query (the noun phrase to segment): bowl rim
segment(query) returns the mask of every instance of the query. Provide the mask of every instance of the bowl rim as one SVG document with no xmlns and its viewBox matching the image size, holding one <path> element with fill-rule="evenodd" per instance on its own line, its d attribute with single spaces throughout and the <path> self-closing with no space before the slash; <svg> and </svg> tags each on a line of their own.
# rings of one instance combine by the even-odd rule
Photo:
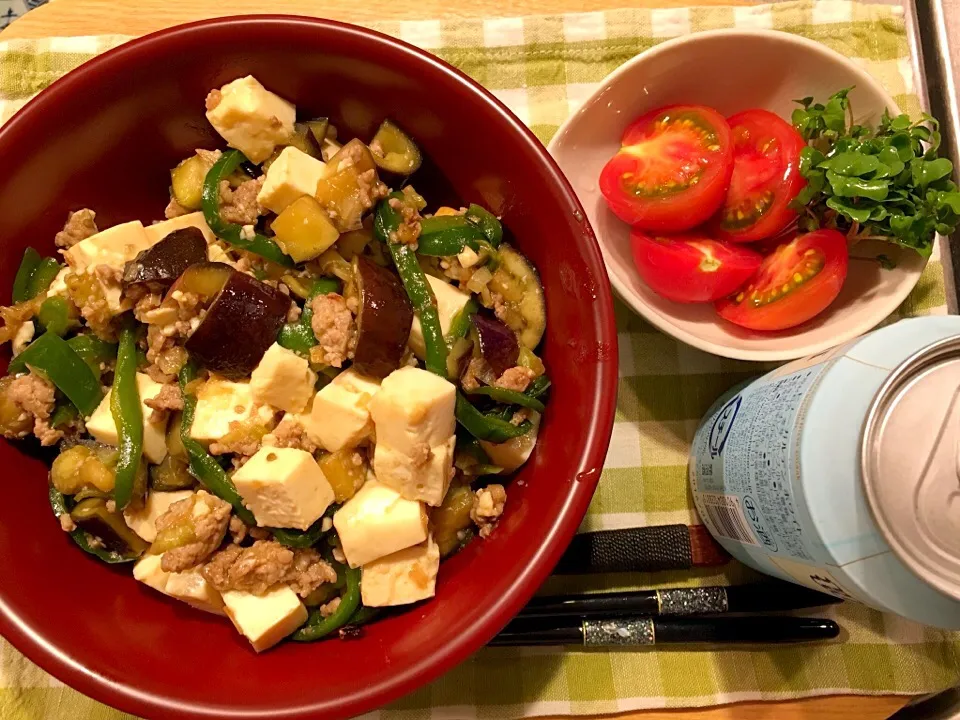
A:
<svg viewBox="0 0 960 720">
<path fill-rule="evenodd" d="M 547 578 L 581 523 L 598 484 L 614 423 L 618 373 L 617 335 L 612 299 L 608 286 L 599 287 L 595 309 L 600 332 L 608 349 L 598 364 L 599 384 L 586 406 L 595 412 L 581 414 L 585 421 L 582 431 L 588 449 L 571 470 L 562 501 L 530 564 L 518 570 L 508 591 L 477 611 L 470 631 L 452 638 L 417 663 L 401 669 L 377 684 L 360 687 L 346 697 L 330 700 L 295 700 L 282 708 L 266 711 L 206 706 L 139 689 L 135 684 L 96 674 L 58 648 L 54 638 L 25 625 L 0 595 L 0 633 L 32 662 L 75 689 L 110 706 L 145 717 L 214 718 L 298 718 L 355 715 L 382 706 L 430 682 L 481 648 L 514 616 Z M 330 31 L 351 36 L 358 43 L 373 43 L 392 53 L 401 53 L 447 76 L 465 92 L 480 98 L 518 137 L 518 141 L 530 149 L 543 174 L 568 204 L 574 217 L 582 217 L 584 263 L 600 278 L 608 276 L 597 241 L 577 196 L 559 166 L 533 132 L 487 89 L 442 59 L 404 41 L 364 27 L 323 18 L 277 13 L 211 18 L 169 27 L 131 40 L 85 62 L 44 89 L 0 128 L 0 147 L 7 135 L 30 123 L 33 115 L 45 113 L 62 90 L 90 82 L 89 77 L 122 62 L 131 54 L 161 49 L 169 40 L 201 36 L 212 28 L 251 26 L 261 30 L 265 24 Z"/>
<path fill-rule="evenodd" d="M 761 362 L 789 361 L 828 350 L 863 334 L 878 326 L 900 306 L 919 281 L 924 265 L 914 275 L 914 282 L 903 291 L 877 300 L 876 320 L 872 314 L 833 339 L 809 343 L 800 348 L 788 350 L 747 349 L 733 348 L 704 339 L 693 333 L 678 327 L 653 307 L 643 302 L 617 274 L 608 270 L 607 274 L 615 294 L 634 312 L 666 334 L 691 346 L 717 356 L 738 360 Z M 661 54 L 672 52 L 689 43 L 726 37 L 761 38 L 771 39 L 804 47 L 842 65 L 857 78 L 857 84 L 869 87 L 883 99 L 891 113 L 901 113 L 899 105 L 880 83 L 862 67 L 822 43 L 785 31 L 754 28 L 724 28 L 687 34 L 666 40 L 638 54 L 608 74 L 580 107 L 585 107 L 639 65 Z M 577 109 L 561 125 L 549 144 L 548 149 L 552 155 L 565 134 L 580 121 L 581 109 Z M 605 266 L 607 255 L 603 240 L 598 239 Z M 879 308 L 884 308 L 881 317 Z"/>
</svg>

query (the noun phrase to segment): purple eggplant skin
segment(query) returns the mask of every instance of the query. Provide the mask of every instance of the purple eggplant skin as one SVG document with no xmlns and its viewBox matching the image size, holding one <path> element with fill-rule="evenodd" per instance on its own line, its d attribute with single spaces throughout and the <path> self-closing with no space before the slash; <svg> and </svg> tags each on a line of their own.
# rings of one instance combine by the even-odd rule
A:
<svg viewBox="0 0 960 720">
<path fill-rule="evenodd" d="M 139 253 L 135 259 L 126 263 L 122 280 L 124 287 L 147 283 L 165 288 L 173 284 L 188 267 L 207 260 L 207 243 L 201 231 L 193 226 L 173 231 L 153 246 Z"/>
<path fill-rule="evenodd" d="M 360 307 L 357 318 L 357 343 L 354 357 L 353 366 L 359 373 L 382 379 L 400 366 L 410 333 L 414 310 L 399 278 L 395 273 L 357 255 L 355 266 L 360 292 Z"/>
<path fill-rule="evenodd" d="M 472 321 L 478 337 L 480 352 L 498 378 L 508 369 L 516 366 L 519 354 L 519 344 L 515 333 L 503 323 L 497 319 L 482 314 L 478 312 L 472 316 Z"/>
<path fill-rule="evenodd" d="M 233 272 L 213 302 L 203 320 L 186 342 L 185 347 L 192 357 L 208 370 L 217 373 L 230 380 L 247 378 L 260 362 L 265 352 L 275 341 L 279 330 L 286 318 L 290 305 L 290 298 L 276 289 L 240 272 Z"/>
</svg>

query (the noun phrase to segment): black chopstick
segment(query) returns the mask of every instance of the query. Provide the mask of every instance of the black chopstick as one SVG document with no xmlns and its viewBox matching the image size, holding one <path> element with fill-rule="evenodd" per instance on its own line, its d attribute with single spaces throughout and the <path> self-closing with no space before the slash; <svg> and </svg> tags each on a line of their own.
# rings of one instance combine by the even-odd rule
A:
<svg viewBox="0 0 960 720">
<path fill-rule="evenodd" d="M 626 617 L 611 619 L 586 619 L 564 618 L 545 620 L 514 620 L 490 642 L 490 646 L 540 646 L 581 645 L 585 647 L 635 647 L 670 644 L 776 644 L 810 642 L 836 638 L 839 634 L 839 626 L 831 620 L 782 616 L 749 616 L 728 618 L 672 618 Z"/>
<path fill-rule="evenodd" d="M 781 611 L 816 607 L 842 602 L 838 598 L 792 584 L 777 582 L 725 587 L 677 588 L 658 590 L 604 593 L 534 598 L 518 613 L 518 618 L 549 617 L 582 617 L 634 615 L 673 616 L 725 613 Z"/>
</svg>

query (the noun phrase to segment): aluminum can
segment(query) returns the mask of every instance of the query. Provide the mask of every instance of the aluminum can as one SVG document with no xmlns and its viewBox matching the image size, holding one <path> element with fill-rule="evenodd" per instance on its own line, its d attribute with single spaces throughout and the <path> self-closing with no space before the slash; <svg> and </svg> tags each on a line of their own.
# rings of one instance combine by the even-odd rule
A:
<svg viewBox="0 0 960 720">
<path fill-rule="evenodd" d="M 899 321 L 824 353 L 792 362 L 726 394 L 713 405 L 696 431 L 690 454 L 689 478 L 697 511 L 715 538 L 738 560 L 764 573 L 941 628 L 960 629 L 960 316 L 932 316 Z"/>
</svg>

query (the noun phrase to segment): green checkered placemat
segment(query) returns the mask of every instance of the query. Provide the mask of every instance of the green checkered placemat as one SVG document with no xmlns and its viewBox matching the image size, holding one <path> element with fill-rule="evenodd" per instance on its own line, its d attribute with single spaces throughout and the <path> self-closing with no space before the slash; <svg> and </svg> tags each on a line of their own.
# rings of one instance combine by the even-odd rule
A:
<svg viewBox="0 0 960 720">
<path fill-rule="evenodd" d="M 649 708 L 701 706 L 749 700 L 776 700 L 826 694 L 920 694 L 939 690 L 960 682 L 960 643 L 956 636 L 850 604 L 821 613 L 839 621 L 847 633 L 844 643 L 762 649 L 580 652 L 545 649 L 485 649 L 433 684 L 376 714 L 385 718 L 451 718 L 604 713 Z M 901 7 L 822 0 L 747 7 L 633 9 L 537 17 L 381 23 L 376 28 L 434 52 L 488 87 L 546 142 L 566 116 L 593 91 L 606 74 L 636 54 L 671 36 L 724 27 L 775 28 L 818 40 L 865 66 L 912 114 L 920 110 Z M 586 530 L 696 521 L 685 482 L 687 450 L 698 419 L 714 399 L 733 384 L 757 373 L 758 366 L 709 356 L 668 338 L 617 304 L 621 375 L 615 427 L 602 479 L 584 524 Z M 0 122 L 5 121 L 34 94 L 78 64 L 130 38 L 103 36 L 0 42 Z M 79 719 L 117 720 L 123 716 L 65 687 L 0 641 L 0 716 L 6 720 Z M 547 591 L 571 591 L 742 582 L 752 574 L 735 563 L 720 571 L 551 579 Z M 936 253 L 900 314 L 946 313 L 942 266 Z"/>
</svg>

